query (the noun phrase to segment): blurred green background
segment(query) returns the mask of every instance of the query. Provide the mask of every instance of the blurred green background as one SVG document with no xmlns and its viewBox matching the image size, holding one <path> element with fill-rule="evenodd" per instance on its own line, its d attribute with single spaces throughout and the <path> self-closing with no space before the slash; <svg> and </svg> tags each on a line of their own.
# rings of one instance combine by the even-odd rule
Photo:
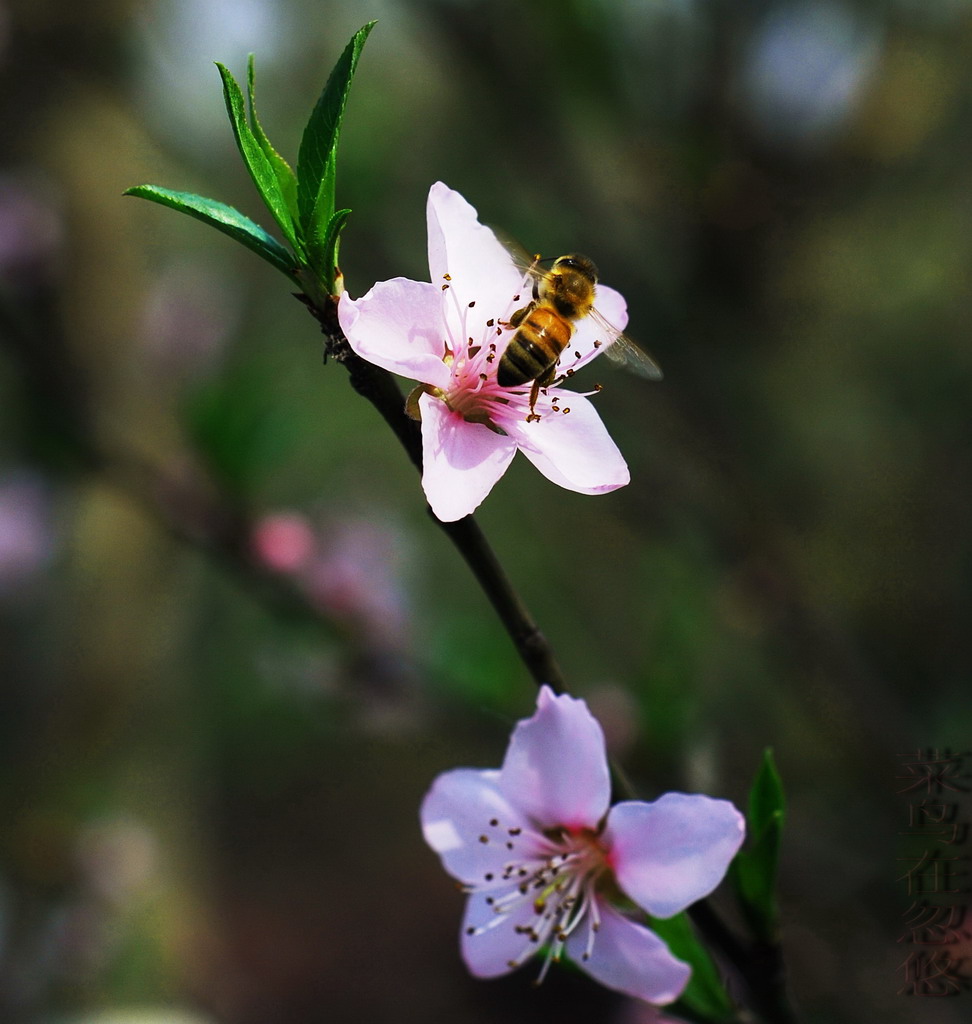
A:
<svg viewBox="0 0 972 1024">
<path fill-rule="evenodd" d="M 498 765 L 511 722 L 531 712 L 535 690 L 467 569 L 426 515 L 418 479 L 384 424 L 322 357 L 318 329 L 272 269 L 202 224 L 120 193 L 143 181 L 215 196 L 268 225 L 233 145 L 213 60 L 243 76 L 247 52 L 256 52 L 261 119 L 278 148 L 294 159 L 302 127 L 331 66 L 356 28 L 377 16 L 350 100 L 339 167 L 339 203 L 354 208 L 341 256 L 353 295 L 390 276 L 426 277 L 424 198 L 440 178 L 533 252 L 587 251 L 630 304 L 630 331 L 665 367 L 661 385 L 609 373 L 597 406 L 632 467 L 631 486 L 596 499 L 558 490 L 519 458 L 477 516 L 559 656 L 573 693 L 586 696 L 644 797 L 678 787 L 744 802 L 764 747 L 772 745 L 791 801 L 781 875 L 782 933 L 802 1021 L 942 1024 L 967 1019 L 972 993 L 945 999 L 900 995 L 905 957 L 902 754 L 970 748 L 972 299 L 972 10 L 964 0 L 519 0 L 425 0 L 348 3 L 296 0 L 4 0 L 0 5 L 0 329 L 0 1020 L 14 1024 L 341 1024 L 346 1021 L 643 1021 L 638 1009 L 563 969 L 534 991 L 532 968 L 493 984 L 468 979 L 456 951 L 461 899 L 419 837 L 417 805 L 436 772 L 459 764 Z"/>
</svg>

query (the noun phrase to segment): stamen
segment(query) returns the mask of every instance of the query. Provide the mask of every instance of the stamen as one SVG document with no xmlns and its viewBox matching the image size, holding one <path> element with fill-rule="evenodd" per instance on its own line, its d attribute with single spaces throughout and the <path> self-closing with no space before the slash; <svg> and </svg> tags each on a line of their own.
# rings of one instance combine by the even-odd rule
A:
<svg viewBox="0 0 972 1024">
<path fill-rule="evenodd" d="M 560 960 L 558 945 L 556 942 L 550 944 L 539 973 L 537 977 L 532 983 L 534 987 L 539 987 L 543 982 L 549 970 L 550 965 L 555 959 Z"/>
<path fill-rule="evenodd" d="M 600 914 L 596 899 L 590 899 L 590 907 L 588 937 L 584 952 L 581 958 L 585 961 L 589 960 L 592 953 L 595 937 L 600 928 L 601 921 Z"/>
<path fill-rule="evenodd" d="M 474 304 L 474 302 L 463 308 L 459 308 L 458 297 L 453 290 L 450 295 L 459 320 L 460 336 L 468 336 L 467 322 L 468 308 Z M 443 277 L 448 281 L 452 280 L 451 276 L 447 274 Z M 468 341 L 469 346 L 473 344 L 473 339 L 469 336 Z M 448 286 L 443 284 L 443 291 Z"/>
<path fill-rule="evenodd" d="M 500 915 L 490 918 L 485 924 L 478 926 L 468 926 L 466 930 L 466 934 L 472 936 L 479 936 L 488 932 L 504 923 L 504 917 Z"/>
<path fill-rule="evenodd" d="M 530 936 L 527 943 L 514 959 L 509 962 L 512 966 L 519 966 L 521 963 L 535 952 L 535 946 L 546 938 L 545 934 L 536 932 L 531 930 Z M 542 980 L 542 976 L 535 981 L 538 985 Z M 548 928 L 543 930 L 548 933 Z"/>
<path fill-rule="evenodd" d="M 518 845 L 525 855 L 507 862 L 499 870 L 483 873 L 484 884 L 470 886 L 467 891 L 480 894 L 491 913 L 483 924 L 466 926 L 465 935 L 473 940 L 502 925 L 508 926 L 511 935 L 522 937 L 523 945 L 507 963 L 511 968 L 519 966 L 542 946 L 547 946 L 535 985 L 543 983 L 551 963 L 561 959 L 568 939 L 582 926 L 586 929 L 585 943 L 578 955 L 582 961 L 590 958 L 601 920 L 595 888 L 598 877 L 607 870 L 603 850 L 591 831 L 573 832 L 565 829 L 545 834 L 523 825 L 506 826 L 499 817 L 488 820 L 487 828 L 478 839 L 495 847 L 501 843 L 511 852 Z"/>
</svg>

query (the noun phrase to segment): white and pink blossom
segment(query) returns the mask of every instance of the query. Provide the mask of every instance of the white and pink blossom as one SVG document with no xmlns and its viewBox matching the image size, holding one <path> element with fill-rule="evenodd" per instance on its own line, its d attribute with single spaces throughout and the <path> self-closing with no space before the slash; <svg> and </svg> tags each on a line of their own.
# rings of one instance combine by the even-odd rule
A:
<svg viewBox="0 0 972 1024">
<path fill-rule="evenodd" d="M 476 211 L 461 195 L 438 182 L 430 190 L 427 207 L 430 283 L 398 278 L 378 283 L 358 300 L 342 295 L 338 310 L 341 326 L 353 350 L 361 357 L 392 372 L 420 382 L 415 409 L 420 416 L 423 448 L 423 489 L 437 518 L 450 522 L 473 512 L 520 451 L 550 480 L 570 490 L 591 494 L 613 491 L 629 482 L 627 465 L 587 397 L 552 384 L 541 391 L 534 410 L 530 407 L 530 386 L 500 387 L 496 378 L 499 361 L 515 330 L 508 326 L 511 315 L 532 301 L 532 284 L 491 230 L 479 223 Z M 568 376 L 613 342 L 591 317 L 578 320 L 571 342 L 558 364 L 558 375 Z M 594 298 L 599 312 L 619 331 L 627 324 L 627 307 L 619 292 L 599 285 Z"/>
<path fill-rule="evenodd" d="M 610 807 L 610 778 L 602 730 L 584 701 L 541 688 L 535 714 L 515 726 L 501 769 L 496 770 L 458 769 L 439 775 L 422 803 L 421 818 L 425 839 L 468 895 L 461 935 L 462 958 L 475 976 L 487 978 L 506 974 L 545 949 L 541 978 L 551 961 L 567 957 L 605 986 L 660 1006 L 677 999 L 688 982 L 691 967 L 673 956 L 664 942 L 628 910 L 632 905 L 658 918 L 668 918 L 710 893 L 719 884 L 744 837 L 744 819 L 729 801 L 671 792 L 653 802 L 625 801 Z"/>
</svg>

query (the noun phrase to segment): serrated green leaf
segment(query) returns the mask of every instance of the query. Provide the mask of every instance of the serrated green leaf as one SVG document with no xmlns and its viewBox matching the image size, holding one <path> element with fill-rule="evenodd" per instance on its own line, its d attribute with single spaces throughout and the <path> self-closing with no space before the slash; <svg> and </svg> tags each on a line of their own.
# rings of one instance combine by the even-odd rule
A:
<svg viewBox="0 0 972 1024">
<path fill-rule="evenodd" d="M 667 919 L 650 919 L 649 928 L 665 941 L 672 953 L 692 967 L 692 974 L 686 989 L 672 1008 L 677 1014 L 682 1010 L 686 1016 L 694 1019 L 699 1017 L 708 1021 L 720 1021 L 732 1019 L 734 1012 L 734 1006 L 724 987 L 718 970 L 711 958 L 696 937 L 687 915 L 683 912 Z"/>
<path fill-rule="evenodd" d="M 335 211 L 335 174 L 337 145 L 351 83 L 363 46 L 375 22 L 370 22 L 361 28 L 350 41 L 334 67 L 305 127 L 299 149 L 297 170 L 300 223 L 313 251 L 311 258 L 324 277 L 330 276 L 334 269 L 323 262 L 324 254 L 321 249 L 330 223 Z"/>
<path fill-rule="evenodd" d="M 250 123 L 254 137 L 274 171 L 282 194 L 294 223 L 299 222 L 299 215 L 297 199 L 297 183 L 296 176 L 286 159 L 281 156 L 270 142 L 263 129 L 257 114 L 255 99 L 255 74 L 254 55 L 250 54 L 248 59 L 247 76 L 247 88 Z"/>
<path fill-rule="evenodd" d="M 247 121 L 242 91 L 230 72 L 225 66 L 217 62 L 217 66 L 223 82 L 225 102 L 238 147 L 256 188 L 285 236 L 297 253 L 302 251 L 297 228 L 275 171 L 256 138 Z"/>
<path fill-rule="evenodd" d="M 221 202 L 191 193 L 181 192 L 146 184 L 130 188 L 123 194 L 144 198 L 187 214 L 205 222 L 240 242 L 287 275 L 292 282 L 298 267 L 291 253 L 261 227 L 236 209 Z"/>
<path fill-rule="evenodd" d="M 775 892 L 779 856 L 785 813 L 785 798 L 781 780 L 775 765 L 771 750 L 767 749 L 750 793 L 747 821 L 748 841 L 746 848 L 740 851 L 732 864 L 730 874 L 744 913 L 757 936 L 764 940 L 771 940 L 775 932 L 777 915 Z"/>
</svg>

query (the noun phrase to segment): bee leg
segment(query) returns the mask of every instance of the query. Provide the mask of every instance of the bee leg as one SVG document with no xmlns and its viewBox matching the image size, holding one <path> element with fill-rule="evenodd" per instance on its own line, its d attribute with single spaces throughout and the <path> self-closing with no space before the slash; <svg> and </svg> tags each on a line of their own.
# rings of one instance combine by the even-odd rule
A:
<svg viewBox="0 0 972 1024">
<path fill-rule="evenodd" d="M 535 405 L 538 398 L 541 385 L 539 379 L 535 379 L 532 384 L 529 404 L 530 412 L 526 418 L 526 422 L 540 421 L 540 415 L 535 413 Z"/>
<path fill-rule="evenodd" d="M 551 385 L 560 382 L 555 380 L 555 367 L 551 367 L 533 381 L 530 396 L 530 412 L 526 419 L 527 423 L 541 420 L 540 415 L 535 413 L 535 405 L 538 399 L 540 391 Z"/>
<path fill-rule="evenodd" d="M 507 328 L 513 328 L 518 327 L 534 307 L 534 302 L 512 313 L 507 321 L 499 320 L 499 326 Z"/>
</svg>

